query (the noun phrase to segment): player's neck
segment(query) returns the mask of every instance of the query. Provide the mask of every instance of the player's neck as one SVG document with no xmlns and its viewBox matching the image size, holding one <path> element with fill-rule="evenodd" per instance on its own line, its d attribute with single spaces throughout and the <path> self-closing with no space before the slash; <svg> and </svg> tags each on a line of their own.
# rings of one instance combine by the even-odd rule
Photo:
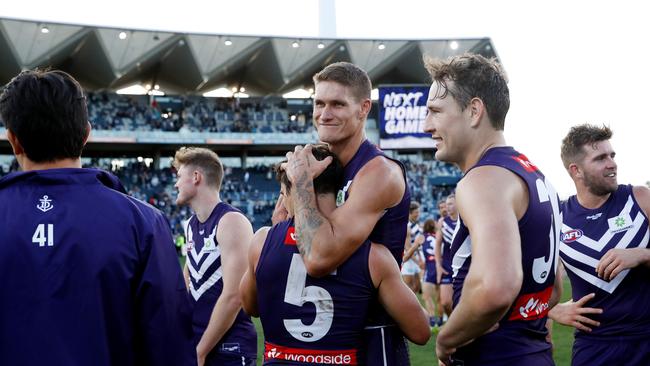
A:
<svg viewBox="0 0 650 366">
<path fill-rule="evenodd" d="M 451 220 L 456 221 L 458 220 L 458 215 L 457 213 L 453 215 L 448 215 L 448 216 Z"/>
<path fill-rule="evenodd" d="M 362 144 L 366 139 L 365 130 L 361 130 L 349 138 L 334 144 L 329 144 L 330 149 L 340 160 L 342 165 L 345 166 L 350 162 L 359 149 Z"/>
<path fill-rule="evenodd" d="M 604 195 L 598 195 L 594 194 L 586 187 L 580 187 L 582 188 L 577 188 L 577 192 L 576 196 L 579 204 L 583 207 L 589 209 L 598 209 L 608 200 L 611 195 L 611 193 Z"/>
<path fill-rule="evenodd" d="M 190 205 L 193 211 L 196 215 L 198 220 L 202 223 L 206 221 L 210 216 L 215 208 L 221 201 L 220 197 L 219 192 L 211 189 L 209 190 L 203 190 L 197 193 L 197 194 L 192 200 Z"/>
<path fill-rule="evenodd" d="M 505 138 L 502 131 L 494 131 L 485 138 L 481 140 L 479 144 L 475 144 L 475 146 L 469 148 L 464 160 L 458 163 L 458 166 L 463 173 L 465 173 L 470 169 L 475 166 L 488 150 L 495 147 L 506 146 Z"/>
<path fill-rule="evenodd" d="M 40 163 L 34 162 L 26 158 L 18 160 L 23 171 L 44 170 L 52 169 L 73 168 L 81 168 L 82 166 L 80 158 L 72 159 L 64 159 L 58 160 L 51 162 L 44 162 Z"/>
</svg>

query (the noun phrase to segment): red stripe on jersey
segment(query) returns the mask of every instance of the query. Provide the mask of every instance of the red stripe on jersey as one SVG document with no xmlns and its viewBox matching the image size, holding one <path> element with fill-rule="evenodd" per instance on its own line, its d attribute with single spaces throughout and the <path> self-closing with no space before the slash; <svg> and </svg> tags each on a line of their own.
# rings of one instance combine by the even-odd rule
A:
<svg viewBox="0 0 650 366">
<path fill-rule="evenodd" d="M 512 156 L 512 158 L 520 164 L 527 172 L 531 172 L 531 173 L 539 170 L 534 164 L 530 162 L 528 158 L 523 154 L 521 154 L 517 156 Z"/>
<path fill-rule="evenodd" d="M 322 364 L 341 365 L 357 365 L 357 349 L 341 350 L 320 350 L 302 349 L 279 346 L 265 341 L 264 360 L 267 361 L 273 359 L 278 360 L 282 360 L 298 362 Z"/>
<path fill-rule="evenodd" d="M 295 228 L 294 226 L 290 226 L 287 231 L 284 242 L 285 245 L 297 245 L 297 243 L 295 237 Z"/>
<path fill-rule="evenodd" d="M 553 290 L 553 286 L 549 286 L 544 290 L 536 293 L 520 295 L 515 301 L 513 311 L 508 319 L 509 321 L 516 320 L 522 320 L 527 321 L 539 319 L 545 317 L 549 310 L 549 301 Z"/>
</svg>

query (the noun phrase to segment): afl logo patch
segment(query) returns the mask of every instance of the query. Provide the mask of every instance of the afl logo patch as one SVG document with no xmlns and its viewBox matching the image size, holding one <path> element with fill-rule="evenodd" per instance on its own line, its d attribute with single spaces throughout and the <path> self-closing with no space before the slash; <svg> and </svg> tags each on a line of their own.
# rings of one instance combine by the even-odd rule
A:
<svg viewBox="0 0 650 366">
<path fill-rule="evenodd" d="M 562 242 L 567 243 L 571 243 L 577 240 L 581 237 L 583 236 L 583 231 L 579 229 L 575 229 L 562 233 Z"/>
</svg>

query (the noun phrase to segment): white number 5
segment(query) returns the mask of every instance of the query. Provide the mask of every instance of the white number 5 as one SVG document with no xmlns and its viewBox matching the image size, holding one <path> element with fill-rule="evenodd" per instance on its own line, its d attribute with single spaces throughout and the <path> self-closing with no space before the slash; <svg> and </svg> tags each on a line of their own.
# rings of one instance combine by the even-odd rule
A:
<svg viewBox="0 0 650 366">
<path fill-rule="evenodd" d="M 314 321 L 309 325 L 304 324 L 301 319 L 283 319 L 286 330 L 295 338 L 301 341 L 308 342 L 314 342 L 319 340 L 327 334 L 331 327 L 334 315 L 334 307 L 332 298 L 330 294 L 326 289 L 316 286 L 309 286 L 305 287 L 307 272 L 303 261 L 299 254 L 293 254 L 288 276 L 284 299 L 285 302 L 296 306 L 302 306 L 307 302 L 315 304 L 316 314 Z"/>
</svg>

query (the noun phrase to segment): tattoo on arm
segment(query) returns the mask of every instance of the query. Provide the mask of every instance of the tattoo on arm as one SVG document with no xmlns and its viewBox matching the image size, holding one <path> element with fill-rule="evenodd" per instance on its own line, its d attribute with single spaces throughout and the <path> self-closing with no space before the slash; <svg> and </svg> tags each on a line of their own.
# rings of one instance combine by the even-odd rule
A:
<svg viewBox="0 0 650 366">
<path fill-rule="evenodd" d="M 310 257 L 314 237 L 316 232 L 324 220 L 317 206 L 316 197 L 312 180 L 308 176 L 306 172 L 296 179 L 294 186 L 296 195 L 298 199 L 295 201 L 296 209 L 295 215 L 297 242 L 297 247 L 304 260 Z"/>
</svg>

